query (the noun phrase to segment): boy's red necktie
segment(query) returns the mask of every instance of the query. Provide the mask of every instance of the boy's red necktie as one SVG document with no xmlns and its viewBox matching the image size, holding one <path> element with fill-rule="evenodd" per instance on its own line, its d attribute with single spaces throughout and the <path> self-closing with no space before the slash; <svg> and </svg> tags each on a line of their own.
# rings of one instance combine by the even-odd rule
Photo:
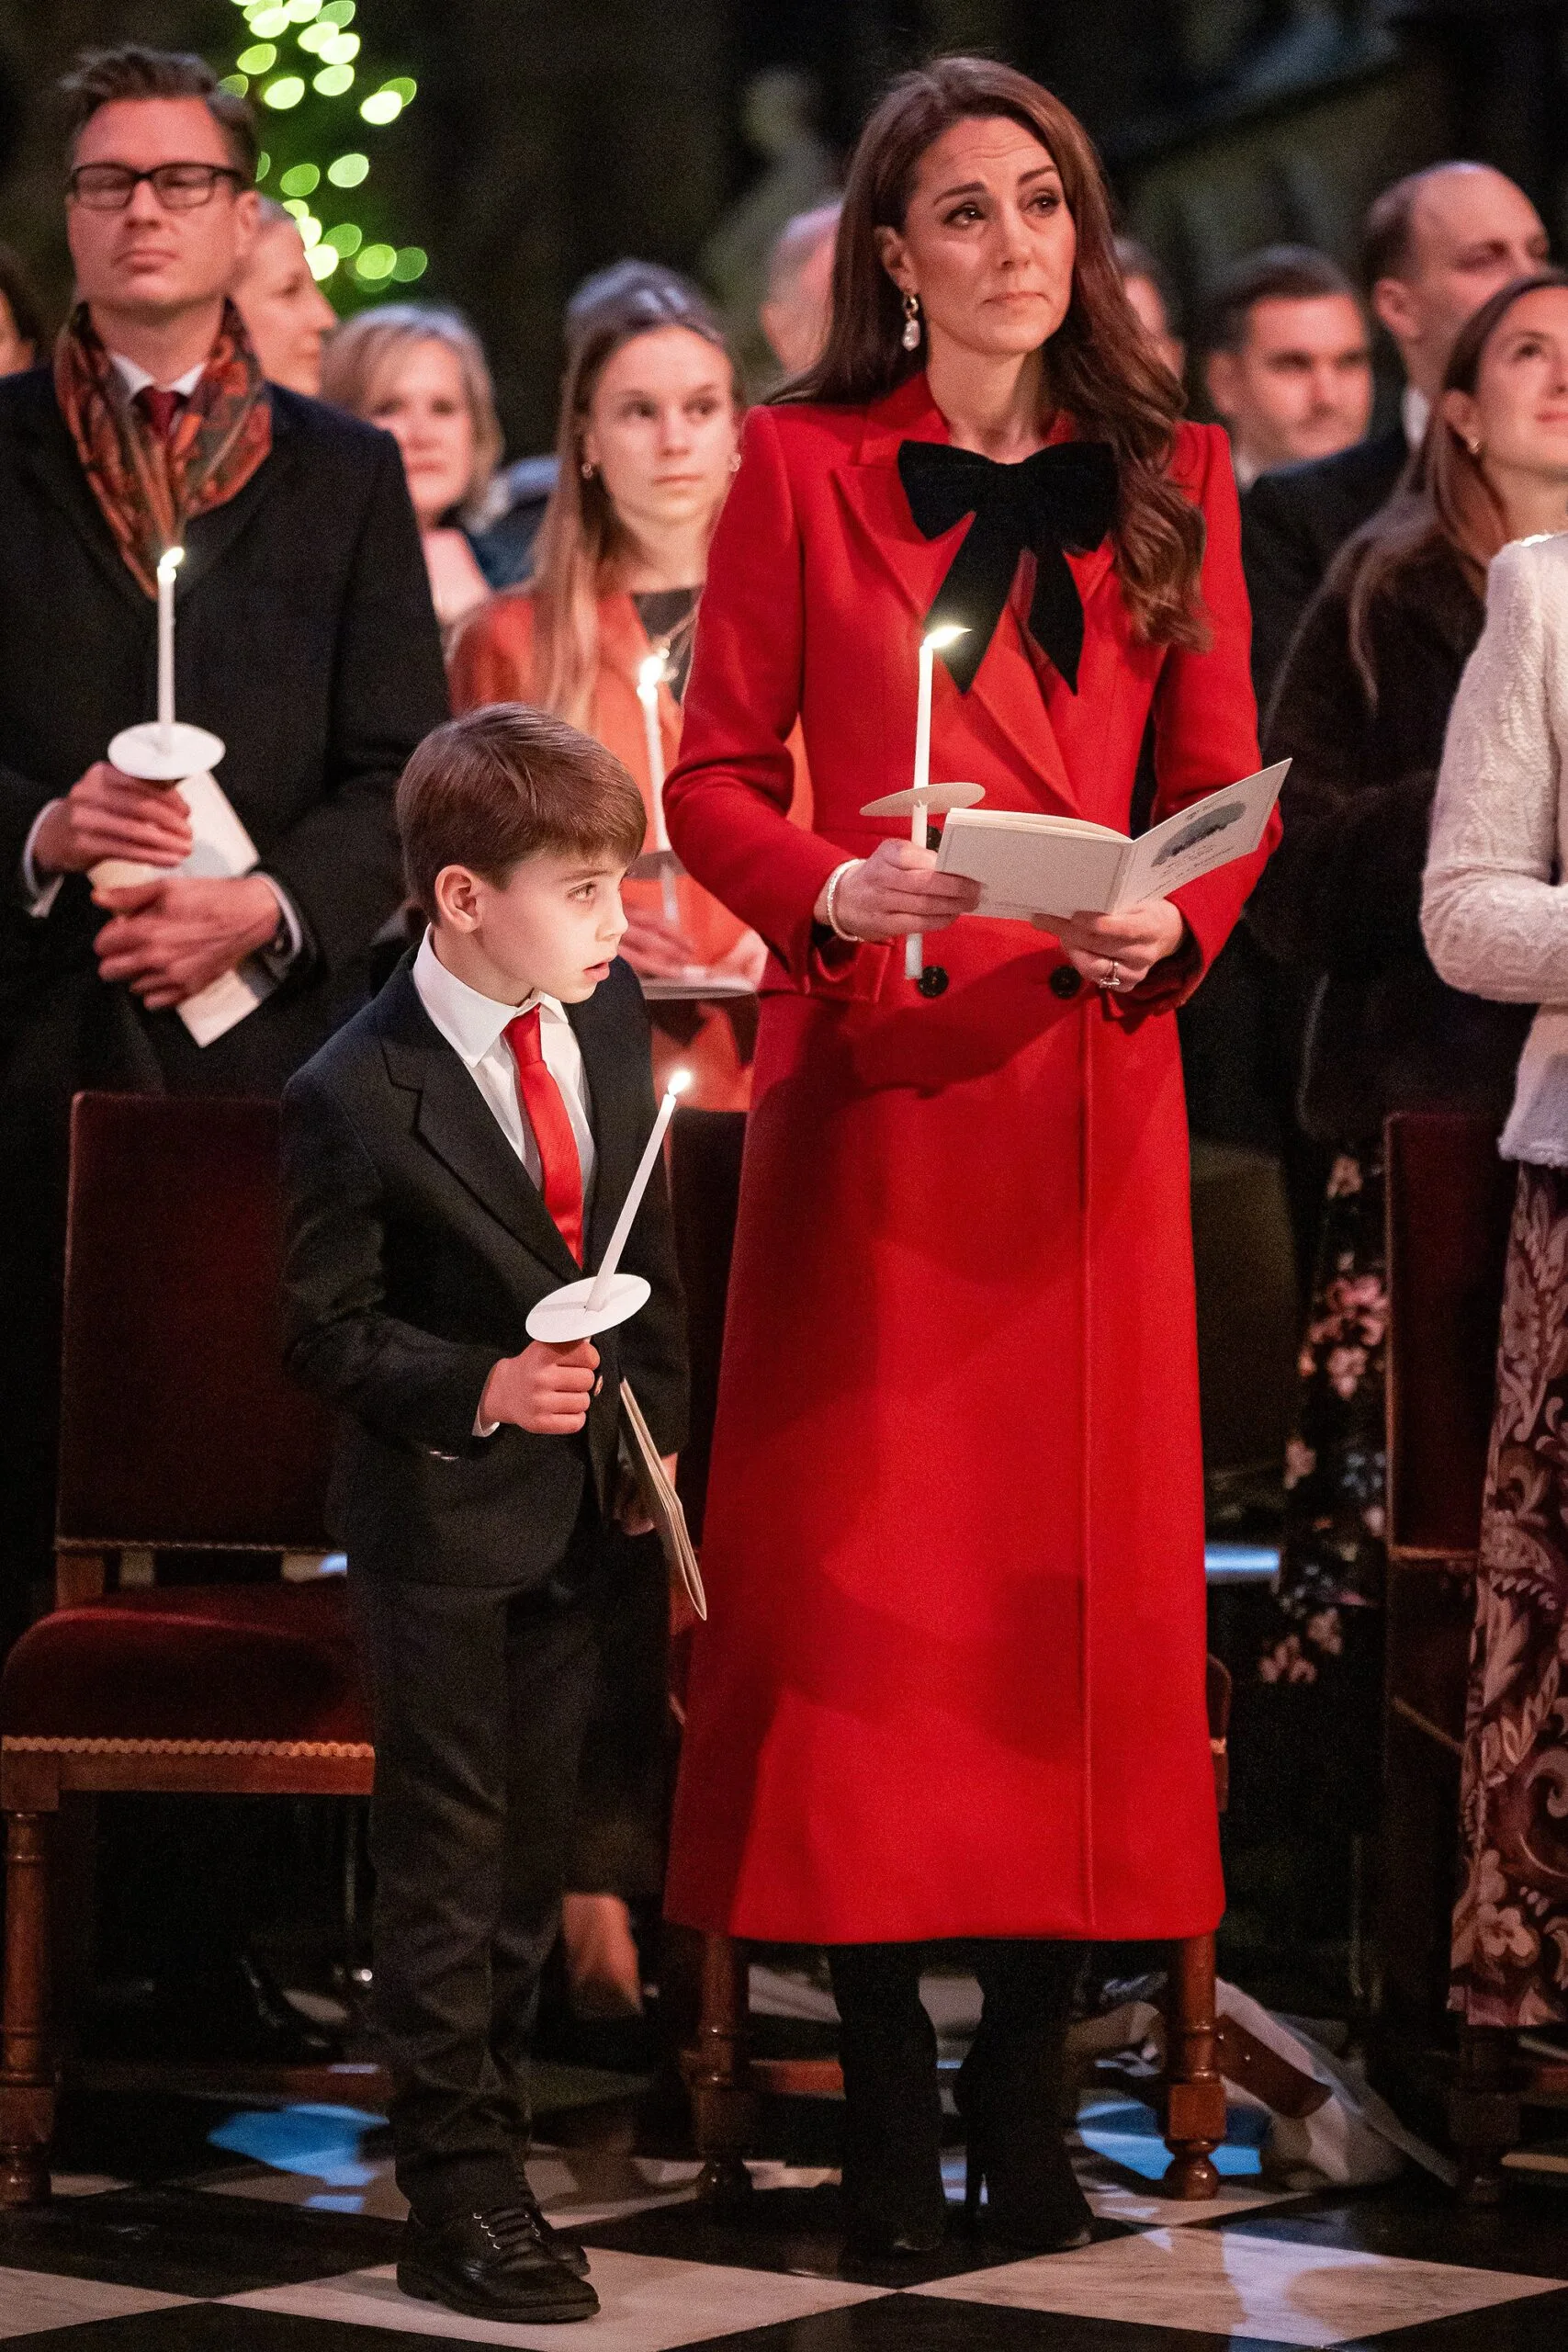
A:
<svg viewBox="0 0 1568 2352">
<path fill-rule="evenodd" d="M 539 1151 L 542 1172 L 541 1189 L 546 1207 L 575 1260 L 581 1264 L 583 1250 L 583 1205 L 581 1169 L 574 1135 L 558 1084 L 544 1058 L 540 1036 L 541 1010 L 537 1005 L 508 1023 L 503 1033 L 516 1065 L 521 1096 Z"/>
</svg>

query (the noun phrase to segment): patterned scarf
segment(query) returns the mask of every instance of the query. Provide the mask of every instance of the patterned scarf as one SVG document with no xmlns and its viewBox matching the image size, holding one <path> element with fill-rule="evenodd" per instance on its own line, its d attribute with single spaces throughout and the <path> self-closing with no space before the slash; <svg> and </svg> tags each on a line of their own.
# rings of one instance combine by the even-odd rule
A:
<svg viewBox="0 0 1568 2352">
<path fill-rule="evenodd" d="M 176 417 L 166 444 L 153 435 L 90 321 L 86 304 L 79 304 L 57 340 L 54 359 L 55 391 L 84 470 L 128 567 L 149 596 L 156 597 L 156 564 L 164 548 L 178 544 L 190 519 L 231 500 L 262 465 L 271 447 L 272 415 L 261 371 L 238 312 L 226 301 L 220 329 L 197 384 Z"/>
</svg>

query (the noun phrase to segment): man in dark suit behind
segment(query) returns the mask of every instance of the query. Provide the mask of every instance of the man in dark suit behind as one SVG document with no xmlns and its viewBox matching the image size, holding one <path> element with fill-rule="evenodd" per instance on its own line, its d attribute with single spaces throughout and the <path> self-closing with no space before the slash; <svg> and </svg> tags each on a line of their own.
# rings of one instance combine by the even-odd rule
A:
<svg viewBox="0 0 1568 2352">
<path fill-rule="evenodd" d="M 1243 497 L 1243 556 L 1254 621 L 1253 666 L 1260 710 L 1266 715 L 1277 676 L 1303 611 L 1339 547 L 1386 502 L 1424 428 L 1456 334 L 1483 302 L 1513 277 L 1535 272 L 1548 258 L 1548 235 L 1529 198 L 1503 175 L 1484 164 L 1443 163 L 1401 180 L 1379 197 L 1369 210 L 1363 232 L 1363 271 L 1373 311 L 1398 347 L 1406 380 L 1398 423 L 1331 458 L 1260 475 Z"/>
<path fill-rule="evenodd" d="M 68 85 L 75 121 L 67 219 L 81 300 L 54 363 L 0 383 L 0 1270 L 8 1322 L 0 1394 L 0 1474 L 6 1490 L 1 1635 L 17 1630 L 50 1562 L 67 1124 L 71 1096 L 83 1087 L 271 1096 L 365 996 L 368 948 L 401 898 L 391 792 L 405 758 L 446 709 L 438 638 L 397 447 L 383 434 L 263 381 L 226 292 L 254 224 L 254 123 L 198 60 L 130 48 L 87 59 Z M 223 739 L 219 779 L 260 854 L 254 872 L 224 879 L 172 874 L 131 888 L 95 894 L 88 870 L 107 857 L 173 869 L 191 846 L 183 803 L 113 770 L 104 754 L 117 731 L 154 714 L 156 617 L 147 557 L 175 534 L 186 547 L 176 604 L 177 712 Z M 175 1010 L 184 999 L 241 964 L 272 991 L 226 1035 L 198 1046 Z"/>
</svg>

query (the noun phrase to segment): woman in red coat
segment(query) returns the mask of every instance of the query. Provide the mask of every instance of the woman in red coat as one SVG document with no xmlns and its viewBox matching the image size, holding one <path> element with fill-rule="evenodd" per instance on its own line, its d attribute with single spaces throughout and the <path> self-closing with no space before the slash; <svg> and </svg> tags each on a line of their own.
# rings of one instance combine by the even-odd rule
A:
<svg viewBox="0 0 1568 2352">
<path fill-rule="evenodd" d="M 1150 351 L 1120 288 L 1099 164 L 1077 121 L 1040 87 L 998 64 L 952 59 L 902 79 L 868 124 L 851 171 L 838 244 L 831 340 L 811 377 L 749 421 L 742 463 L 714 544 L 668 820 L 686 867 L 770 944 L 704 1547 L 713 1610 L 694 1658 L 666 1910 L 695 1928 L 829 1946 L 849 2104 L 844 2199 L 852 2233 L 885 2250 L 929 2248 L 942 2229 L 934 2041 L 917 1994 L 920 1940 L 976 1937 L 986 2017 L 961 2084 L 974 2196 L 984 2172 L 994 2233 L 1019 2247 L 1076 2243 L 1087 2222 L 1053 2116 L 1075 1939 L 1184 1936 L 1213 1928 L 1224 1906 L 1204 1698 L 1203 1529 L 1184 1103 L 1173 1012 L 1222 945 L 1262 861 L 1236 863 L 1167 900 L 1041 931 L 967 915 L 972 891 L 862 805 L 911 781 L 919 642 L 934 607 L 971 629 L 937 664 L 931 775 L 983 785 L 987 808 L 1066 812 L 1125 831 L 1141 742 L 1152 715 L 1162 816 L 1258 765 L 1235 494 L 1222 433 L 1177 423 L 1180 390 Z M 797 716 L 815 782 L 815 831 L 786 823 Z M 904 934 L 920 931 L 951 984 L 928 998 L 905 979 Z"/>
</svg>

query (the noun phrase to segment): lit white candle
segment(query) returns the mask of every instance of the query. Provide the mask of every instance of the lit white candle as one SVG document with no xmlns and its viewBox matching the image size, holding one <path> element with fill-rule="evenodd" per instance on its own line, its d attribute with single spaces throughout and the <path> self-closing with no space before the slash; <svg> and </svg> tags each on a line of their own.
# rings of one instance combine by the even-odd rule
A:
<svg viewBox="0 0 1568 2352">
<path fill-rule="evenodd" d="M 931 709 L 935 652 L 967 632 L 961 625 L 947 625 L 927 632 L 919 646 L 916 739 L 913 780 L 914 805 L 911 815 L 910 842 L 918 848 L 927 847 Z M 924 966 L 923 934 L 908 934 L 906 944 L 906 977 L 918 982 Z"/>
<path fill-rule="evenodd" d="M 666 825 L 663 797 L 665 775 L 659 696 L 659 687 L 666 673 L 666 655 L 656 651 L 646 658 L 638 668 L 637 695 L 642 708 L 653 806 L 654 849 L 667 854 L 671 847 Z M 667 867 L 660 876 L 663 912 L 667 922 L 679 925 L 679 903 L 674 873 Z"/>
<path fill-rule="evenodd" d="M 175 679 L 174 650 L 175 572 L 185 558 L 183 546 L 171 546 L 163 552 L 156 566 L 158 603 L 157 631 L 158 667 L 157 712 L 161 750 L 170 749 L 175 720 Z"/>
<path fill-rule="evenodd" d="M 585 1303 L 590 1315 L 600 1312 L 607 1302 L 609 1289 L 645 1194 L 679 1098 L 692 1084 L 691 1073 L 683 1069 L 672 1072 L 649 1139 Z"/>
</svg>

